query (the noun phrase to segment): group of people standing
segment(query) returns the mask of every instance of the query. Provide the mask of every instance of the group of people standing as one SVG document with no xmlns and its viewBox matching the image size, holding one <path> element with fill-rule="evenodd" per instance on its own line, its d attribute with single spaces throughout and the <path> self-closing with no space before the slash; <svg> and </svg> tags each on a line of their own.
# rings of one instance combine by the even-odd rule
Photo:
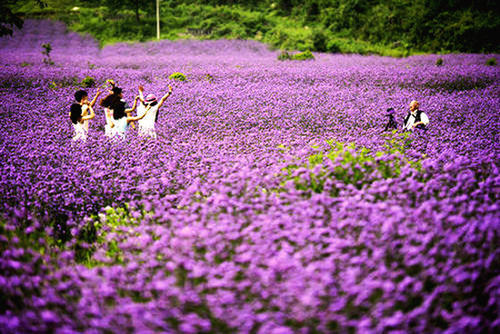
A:
<svg viewBox="0 0 500 334">
<path fill-rule="evenodd" d="M 140 85 L 138 89 L 139 93 L 134 100 L 133 106 L 129 109 L 126 102 L 123 98 L 122 89 L 116 85 L 113 80 L 108 80 L 111 87 L 108 95 L 100 101 L 100 106 L 104 107 L 104 112 L 106 121 L 105 128 L 105 136 L 111 138 L 124 138 L 130 126 L 135 127 L 134 122 L 138 122 L 138 135 L 145 137 L 156 138 L 155 124 L 158 118 L 158 111 L 163 105 L 165 101 L 172 93 L 172 88 L 169 84 L 169 90 L 159 101 L 154 94 L 149 94 L 144 99 L 144 89 Z M 94 106 L 102 92 L 99 88 L 93 100 L 89 102 L 88 93 L 83 90 L 78 90 L 75 94 L 76 103 L 73 103 L 70 108 L 70 118 L 74 128 L 75 134 L 72 140 L 86 140 L 88 133 L 89 121 L 95 117 Z M 137 109 L 137 116 L 132 116 L 132 113 Z"/>
<path fill-rule="evenodd" d="M 107 80 L 112 85 L 108 95 L 100 101 L 100 105 L 104 108 L 104 112 L 106 121 L 105 130 L 105 137 L 113 137 L 124 138 L 128 130 L 130 125 L 135 128 L 134 122 L 138 122 L 138 134 L 141 136 L 156 139 L 155 124 L 158 118 L 158 111 L 163 105 L 165 101 L 172 93 L 172 88 L 169 84 L 169 91 L 159 101 L 154 94 L 149 94 L 144 99 L 144 90 L 142 86 L 138 87 L 139 94 L 134 100 L 133 106 L 129 109 L 126 102 L 123 98 L 122 89 L 117 86 L 113 80 Z M 77 103 L 72 104 L 70 110 L 70 118 L 74 128 L 75 134 L 72 140 L 86 140 L 88 133 L 89 121 L 95 117 L 94 106 L 98 98 L 103 92 L 99 89 L 92 101 L 89 102 L 87 91 L 79 90 L 75 93 L 75 99 Z M 414 100 L 410 104 L 410 109 L 403 122 L 403 130 L 410 131 L 417 129 L 427 130 L 429 119 L 427 115 L 419 109 L 419 102 Z M 398 125 L 394 118 L 394 108 L 387 109 L 389 120 L 385 127 L 384 131 L 391 129 L 397 129 Z M 137 116 L 132 116 L 132 114 L 137 108 Z"/>
</svg>

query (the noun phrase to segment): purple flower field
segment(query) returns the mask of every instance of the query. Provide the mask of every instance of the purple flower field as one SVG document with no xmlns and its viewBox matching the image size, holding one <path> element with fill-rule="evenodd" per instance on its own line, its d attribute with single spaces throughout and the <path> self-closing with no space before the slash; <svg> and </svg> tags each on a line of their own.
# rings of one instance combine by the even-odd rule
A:
<svg viewBox="0 0 500 334">
<path fill-rule="evenodd" d="M 487 333 L 500 332 L 500 66 L 486 66 L 486 60 L 497 55 L 462 54 L 414 56 L 402 59 L 353 55 L 315 54 L 315 61 L 277 61 L 278 52 L 254 41 L 169 41 L 111 45 L 100 50 L 94 39 L 67 32 L 63 23 L 27 20 L 24 29 L 0 41 L 0 333 L 37 332 L 136 333 L 401 333 L 406 332 Z M 105 115 L 97 103 L 86 143 L 73 141 L 73 127 L 67 114 L 79 82 L 88 75 L 96 79 L 96 85 L 88 89 L 90 99 L 108 78 L 117 81 L 127 101 L 133 101 L 139 85 L 161 97 L 172 84 L 173 92 L 159 113 L 156 140 L 143 139 L 132 129 L 124 140 L 110 140 L 104 136 Z M 387 108 L 393 107 L 400 127 L 411 100 L 418 100 L 431 121 L 427 132 L 384 132 Z M 53 66 L 43 63 L 42 43 L 51 43 Z M 185 73 L 187 81 L 168 79 L 173 72 Z M 444 65 L 435 66 L 441 56 Z"/>
</svg>

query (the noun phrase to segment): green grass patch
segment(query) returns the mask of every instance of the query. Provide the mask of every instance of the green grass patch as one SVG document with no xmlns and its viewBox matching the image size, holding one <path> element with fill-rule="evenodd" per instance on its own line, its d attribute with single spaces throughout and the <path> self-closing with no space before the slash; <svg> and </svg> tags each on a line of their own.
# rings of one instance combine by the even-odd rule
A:
<svg viewBox="0 0 500 334">
<path fill-rule="evenodd" d="M 327 151 L 321 151 L 308 157 L 306 164 L 290 164 L 284 170 L 282 186 L 291 180 L 294 184 L 296 189 L 304 191 L 311 191 L 317 193 L 322 193 L 328 180 L 334 180 L 347 185 L 353 185 L 359 189 L 370 185 L 377 180 L 395 178 L 400 175 L 403 167 L 408 165 L 418 173 L 422 172 L 421 160 L 415 161 L 408 158 L 405 153 L 411 141 L 407 132 L 399 134 L 394 132 L 388 136 L 384 149 L 374 152 L 364 147 L 358 147 L 354 144 L 349 144 L 331 141 L 326 141 L 330 147 Z M 332 196 L 338 196 L 338 189 L 334 186 L 330 191 Z"/>
<path fill-rule="evenodd" d="M 89 267 L 92 267 L 106 264 L 120 264 L 124 262 L 123 253 L 119 245 L 119 241 L 129 233 L 134 227 L 138 226 L 145 213 L 141 217 L 135 218 L 131 216 L 128 204 L 123 207 L 114 208 L 110 207 L 105 208 L 103 213 L 91 216 L 89 220 L 84 227 L 80 229 L 75 246 L 75 260 Z M 95 259 L 93 256 L 97 249 L 105 249 L 108 261 L 104 263 Z"/>
</svg>

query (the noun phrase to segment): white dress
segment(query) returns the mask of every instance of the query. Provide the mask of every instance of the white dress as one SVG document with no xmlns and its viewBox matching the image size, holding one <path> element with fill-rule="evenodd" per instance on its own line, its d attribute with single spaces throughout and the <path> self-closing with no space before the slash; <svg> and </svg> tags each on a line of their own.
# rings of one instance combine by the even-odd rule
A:
<svg viewBox="0 0 500 334">
<path fill-rule="evenodd" d="M 83 116 L 84 116 L 88 115 L 89 111 L 87 110 L 89 109 L 88 105 L 85 104 L 81 106 L 82 111 L 81 114 Z M 83 126 L 86 132 L 88 133 L 89 126 L 89 122 L 90 121 L 86 120 L 83 122 Z"/>
<path fill-rule="evenodd" d="M 108 108 L 104 108 L 105 117 L 106 121 L 105 130 L 105 136 L 108 137 L 113 137 L 115 133 L 115 129 L 114 127 L 112 128 L 111 126 L 113 118 L 113 110 L 112 110 Z"/>
<path fill-rule="evenodd" d="M 75 125 L 73 122 L 73 126 L 75 131 L 75 135 L 73 138 L 74 142 L 75 141 L 79 140 L 86 141 L 87 137 L 87 132 L 84 123 L 77 122 Z"/>
<path fill-rule="evenodd" d="M 140 116 L 147 112 L 147 113 L 142 119 L 138 121 L 139 124 L 138 133 L 140 136 L 156 138 L 155 125 L 156 116 L 158 112 L 159 103 L 152 107 L 145 107 L 141 102 L 137 109 L 137 114 Z"/>
<path fill-rule="evenodd" d="M 128 125 L 127 118 L 126 116 L 123 117 L 117 120 L 115 119 L 113 119 L 114 127 L 114 131 L 113 135 L 121 138 L 125 138 L 128 129 Z"/>
</svg>

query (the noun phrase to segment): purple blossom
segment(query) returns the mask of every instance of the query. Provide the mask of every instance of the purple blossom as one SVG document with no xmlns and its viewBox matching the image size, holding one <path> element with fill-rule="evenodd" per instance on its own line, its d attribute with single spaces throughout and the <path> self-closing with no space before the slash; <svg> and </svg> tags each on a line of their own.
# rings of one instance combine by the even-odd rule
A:
<svg viewBox="0 0 500 334">
<path fill-rule="evenodd" d="M 0 40 L 0 170 L 0 332 L 229 332 L 288 333 L 327 332 L 493 332 L 499 328 L 500 286 L 499 126 L 498 67 L 483 66 L 489 55 L 444 55 L 447 66 L 435 67 L 435 54 L 396 59 L 373 56 L 316 54 L 316 62 L 277 62 L 276 52 L 255 41 L 168 41 L 113 45 L 100 49 L 93 39 L 66 32 L 63 23 L 27 20 L 24 29 Z M 99 85 L 111 77 L 124 89 L 125 100 L 132 101 L 139 83 L 147 93 L 163 94 L 170 83 L 175 89 L 158 116 L 156 141 L 142 139 L 132 128 L 123 141 L 110 141 L 103 137 L 105 118 L 98 106 L 85 143 L 73 143 L 68 111 L 78 81 L 89 74 Z M 417 98 L 432 122 L 427 133 L 412 133 L 405 151 L 383 154 L 363 163 L 360 147 L 373 153 L 384 149 L 385 108 L 393 106 L 395 119 L 400 123 L 410 101 Z M 39 44 L 51 42 L 55 66 L 44 65 Z M 332 152 L 327 140 L 353 144 L 342 155 L 327 157 Z M 174 82 L 167 77 L 178 70 L 188 75 L 187 82 Z M 388 177 L 377 166 L 386 166 L 391 173 Z M 323 153 L 314 166 L 309 158 Z M 313 182 L 325 181 L 322 187 L 312 188 Z M 96 87 L 87 90 L 93 98 Z"/>
</svg>

